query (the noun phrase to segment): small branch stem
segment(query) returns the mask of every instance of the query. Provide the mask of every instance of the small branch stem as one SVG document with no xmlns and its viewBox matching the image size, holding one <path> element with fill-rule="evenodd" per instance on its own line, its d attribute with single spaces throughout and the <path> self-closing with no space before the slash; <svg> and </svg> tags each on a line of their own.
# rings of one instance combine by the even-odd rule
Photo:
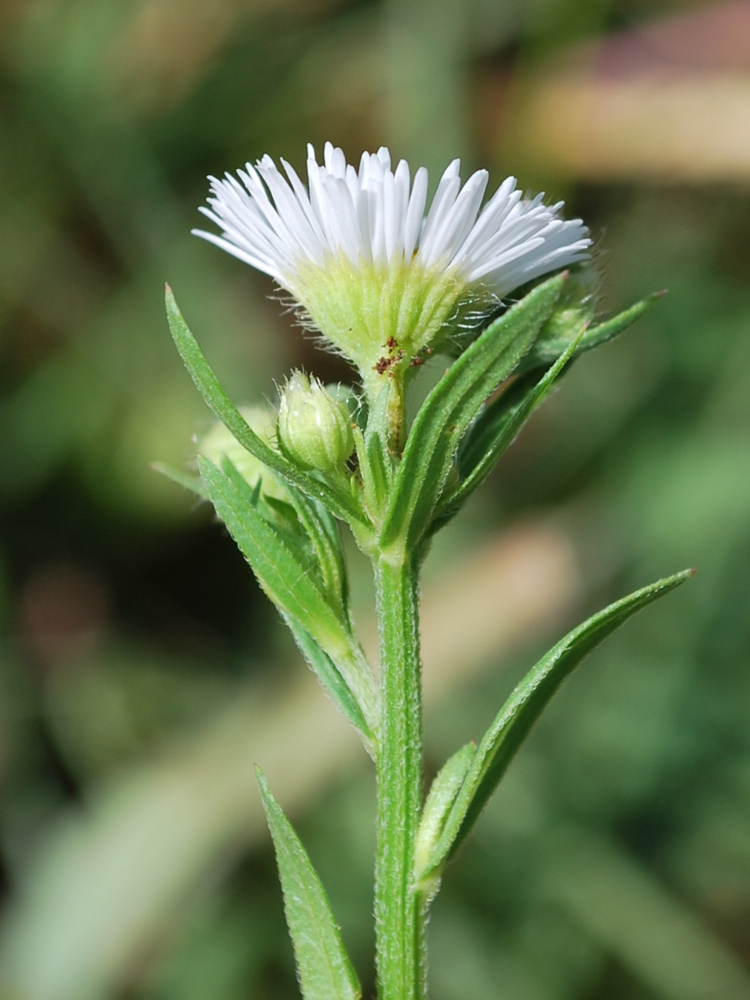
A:
<svg viewBox="0 0 750 1000">
<path fill-rule="evenodd" d="M 421 806 L 423 761 L 422 754 L 422 718 L 417 591 L 417 572 L 411 559 L 394 565 L 381 558 L 375 567 L 379 622 L 382 713 L 377 764 L 378 794 L 378 839 L 375 892 L 376 944 L 379 1000 L 419 1000 L 422 988 L 421 940 L 418 896 L 413 890 L 413 853 Z"/>
<path fill-rule="evenodd" d="M 390 373 L 390 388 L 388 408 L 389 428 L 389 448 L 394 455 L 400 456 L 403 452 L 405 435 L 404 416 L 404 382 L 403 373 L 397 368 Z"/>
</svg>

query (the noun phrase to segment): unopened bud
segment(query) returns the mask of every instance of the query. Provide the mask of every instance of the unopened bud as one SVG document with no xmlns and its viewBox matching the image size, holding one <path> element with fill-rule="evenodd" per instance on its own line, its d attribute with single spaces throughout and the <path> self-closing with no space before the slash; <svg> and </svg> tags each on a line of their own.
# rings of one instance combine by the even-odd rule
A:
<svg viewBox="0 0 750 1000">
<path fill-rule="evenodd" d="M 354 445 L 350 412 L 346 405 L 332 396 L 319 381 L 300 372 L 294 372 L 285 388 L 280 403 L 278 430 L 280 440 L 289 454 L 304 467 L 324 471 L 333 471 L 342 467 L 353 451 Z"/>
</svg>

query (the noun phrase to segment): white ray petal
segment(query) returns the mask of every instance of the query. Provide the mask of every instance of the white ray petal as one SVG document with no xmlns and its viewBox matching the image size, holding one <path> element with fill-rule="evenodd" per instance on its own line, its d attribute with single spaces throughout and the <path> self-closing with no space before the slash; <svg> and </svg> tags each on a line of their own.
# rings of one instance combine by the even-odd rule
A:
<svg viewBox="0 0 750 1000">
<path fill-rule="evenodd" d="M 363 153 L 357 169 L 347 164 L 343 150 L 326 142 L 321 165 L 311 144 L 307 148 L 307 185 L 287 162 L 281 159 L 282 172 L 269 155 L 222 179 L 210 178 L 211 193 L 203 213 L 221 232 L 217 234 L 196 229 L 195 233 L 268 274 L 293 293 L 306 264 L 323 271 L 335 258 L 343 256 L 354 267 L 406 266 L 440 281 L 445 274 L 455 275 L 457 292 L 477 282 L 489 294 L 505 296 L 519 285 L 586 258 L 592 241 L 581 220 L 564 221 L 560 216 L 562 202 L 545 206 L 543 195 L 524 199 L 513 177 L 506 178 L 480 210 L 487 186 L 487 171 L 476 171 L 462 187 L 458 159 L 444 171 L 431 204 L 427 204 L 428 172 L 420 167 L 412 177 L 408 164 L 402 159 L 393 171 L 389 149 L 382 147 L 375 153 Z"/>
<path fill-rule="evenodd" d="M 428 173 L 425 167 L 420 167 L 416 172 L 412 189 L 408 204 L 404 226 L 404 254 L 406 261 L 411 260 L 417 245 L 423 221 L 428 187 Z"/>
</svg>

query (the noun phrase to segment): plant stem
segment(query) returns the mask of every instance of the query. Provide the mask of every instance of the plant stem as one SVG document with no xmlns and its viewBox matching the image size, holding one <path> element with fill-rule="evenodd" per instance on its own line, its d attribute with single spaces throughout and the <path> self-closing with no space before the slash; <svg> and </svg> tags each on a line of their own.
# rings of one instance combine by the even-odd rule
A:
<svg viewBox="0 0 750 1000">
<path fill-rule="evenodd" d="M 381 557 L 375 567 L 379 629 L 382 712 L 377 768 L 378 794 L 378 838 L 375 887 L 376 949 L 379 1000 L 419 1000 L 421 987 L 421 936 L 419 930 L 419 899 L 413 888 L 413 853 L 421 806 L 423 761 L 422 756 L 422 717 L 417 585 L 417 569 L 409 557 L 398 563 L 390 563 Z"/>
</svg>

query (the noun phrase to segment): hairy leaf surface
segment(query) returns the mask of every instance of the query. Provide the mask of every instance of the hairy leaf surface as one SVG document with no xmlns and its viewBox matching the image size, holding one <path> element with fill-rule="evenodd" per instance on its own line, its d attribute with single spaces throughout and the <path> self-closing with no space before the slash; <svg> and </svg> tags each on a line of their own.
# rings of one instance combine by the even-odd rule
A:
<svg viewBox="0 0 750 1000">
<path fill-rule="evenodd" d="M 304 1000 L 357 1000 L 361 995 L 361 988 L 344 946 L 323 886 L 302 844 L 271 793 L 264 775 L 256 768 L 267 819 L 275 848 L 283 894 L 287 921 L 295 952 L 300 983 Z"/>
<path fill-rule="evenodd" d="M 695 571 L 686 570 L 641 589 L 607 607 L 570 632 L 543 657 L 517 686 L 479 744 L 466 777 L 456 799 L 440 839 L 425 870 L 425 875 L 440 869 L 467 836 L 527 734 L 563 681 L 581 661 L 591 651 L 635 613 L 686 581 Z"/>
</svg>

